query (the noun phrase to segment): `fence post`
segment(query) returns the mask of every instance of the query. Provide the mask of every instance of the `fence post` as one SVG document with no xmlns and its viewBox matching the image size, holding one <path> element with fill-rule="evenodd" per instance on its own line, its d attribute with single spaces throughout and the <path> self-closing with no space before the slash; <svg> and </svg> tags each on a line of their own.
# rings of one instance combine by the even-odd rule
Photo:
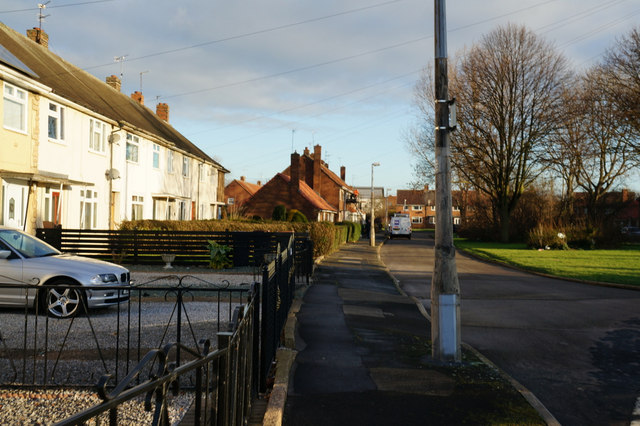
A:
<svg viewBox="0 0 640 426">
<path fill-rule="evenodd" d="M 218 342 L 218 347 L 220 350 L 224 350 L 224 355 L 219 358 L 218 379 L 217 387 L 218 389 L 219 395 L 217 403 L 217 423 L 215 424 L 225 425 L 229 424 L 228 409 L 230 396 L 229 394 L 230 358 L 230 348 L 229 346 L 233 333 L 229 332 L 217 332 Z"/>
</svg>

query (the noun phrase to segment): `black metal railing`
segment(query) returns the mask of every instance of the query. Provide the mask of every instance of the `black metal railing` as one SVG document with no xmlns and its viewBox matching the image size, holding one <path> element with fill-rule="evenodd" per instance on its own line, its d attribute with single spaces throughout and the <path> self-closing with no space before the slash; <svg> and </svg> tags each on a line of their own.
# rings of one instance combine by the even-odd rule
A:
<svg viewBox="0 0 640 426">
<path fill-rule="evenodd" d="M 84 311 L 66 319 L 51 318 L 30 307 L 0 310 L 0 384 L 4 386 L 57 387 L 98 386 L 103 403 L 60 423 L 76 424 L 92 417 L 106 416 L 117 423 L 118 408 L 123 403 L 144 395 L 146 401 L 140 409 L 154 409 L 154 424 L 161 424 L 166 418 L 167 397 L 171 394 L 186 389 L 194 395 L 193 410 L 194 424 L 243 424 L 258 393 L 264 391 L 295 290 L 296 264 L 293 254 L 296 248 L 292 237 L 288 243 L 270 264 L 263 266 L 262 281 L 231 286 L 228 282 L 210 283 L 193 276 L 166 276 L 128 288 L 129 300 L 111 308 Z M 36 298 L 43 296 L 32 286 L 10 286 L 5 284 L 0 287 L 19 289 L 38 306 Z M 104 290 L 124 292 L 121 287 L 98 286 Z M 42 284 L 37 290 L 47 291 L 47 286 Z"/>
</svg>

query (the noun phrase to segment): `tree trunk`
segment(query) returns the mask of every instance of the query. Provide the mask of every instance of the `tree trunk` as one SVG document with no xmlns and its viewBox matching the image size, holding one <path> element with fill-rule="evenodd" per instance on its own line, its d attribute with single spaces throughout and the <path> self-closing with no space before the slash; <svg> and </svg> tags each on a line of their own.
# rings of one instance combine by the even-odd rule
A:
<svg viewBox="0 0 640 426">
<path fill-rule="evenodd" d="M 505 206 L 501 206 L 499 211 L 500 223 L 500 242 L 505 243 L 509 243 L 510 225 L 510 213 L 509 209 Z"/>
</svg>

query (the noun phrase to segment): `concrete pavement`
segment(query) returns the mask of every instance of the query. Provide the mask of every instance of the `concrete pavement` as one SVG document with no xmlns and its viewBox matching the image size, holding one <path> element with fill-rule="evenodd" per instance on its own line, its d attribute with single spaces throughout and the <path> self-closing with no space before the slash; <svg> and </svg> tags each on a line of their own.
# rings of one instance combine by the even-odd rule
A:
<svg viewBox="0 0 640 426">
<path fill-rule="evenodd" d="M 279 376 L 263 424 L 278 424 L 282 413 L 284 425 L 318 425 L 463 424 L 513 423 L 546 424 L 544 420 L 502 374 L 469 349 L 463 349 L 463 363 L 454 365 L 443 365 L 430 358 L 429 324 L 412 299 L 400 292 L 384 265 L 379 261 L 377 248 L 368 247 L 368 239 L 341 247 L 340 251 L 326 258 L 316 269 L 313 282 L 292 314 L 290 319 L 298 325 L 288 329 L 289 336 L 295 329 L 295 347 L 280 350 L 278 364 Z M 553 418 L 547 418 L 547 423 L 553 423 Z"/>
</svg>

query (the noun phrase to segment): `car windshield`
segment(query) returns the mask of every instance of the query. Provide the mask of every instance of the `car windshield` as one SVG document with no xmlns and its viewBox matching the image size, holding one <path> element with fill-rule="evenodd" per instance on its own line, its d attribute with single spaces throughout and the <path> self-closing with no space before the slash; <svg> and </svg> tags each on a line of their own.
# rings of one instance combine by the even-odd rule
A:
<svg viewBox="0 0 640 426">
<path fill-rule="evenodd" d="M 48 256 L 60 254 L 60 252 L 51 246 L 36 238 L 16 230 L 10 230 L 0 229 L 0 240 L 18 252 L 23 256 L 28 258 Z"/>
</svg>

